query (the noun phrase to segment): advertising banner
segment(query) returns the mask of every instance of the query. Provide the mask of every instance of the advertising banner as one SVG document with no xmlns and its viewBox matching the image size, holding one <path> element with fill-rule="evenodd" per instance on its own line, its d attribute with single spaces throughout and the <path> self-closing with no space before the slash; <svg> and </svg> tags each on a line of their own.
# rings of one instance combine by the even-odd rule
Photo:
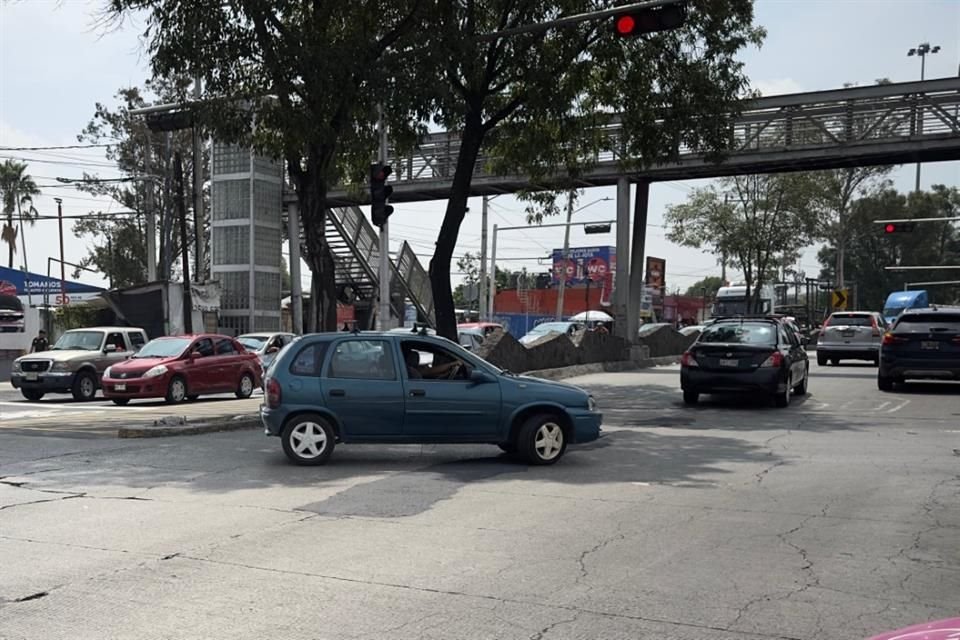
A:
<svg viewBox="0 0 960 640">
<path fill-rule="evenodd" d="M 614 246 L 597 246 L 595 247 L 576 247 L 568 249 L 566 264 L 564 264 L 562 249 L 554 249 L 552 255 L 552 286 L 557 286 L 565 273 L 566 286 L 582 286 L 586 284 L 587 280 L 591 280 L 591 286 L 602 286 L 611 283 L 616 269 L 616 251 Z"/>
<path fill-rule="evenodd" d="M 656 290 L 662 295 L 665 284 L 665 259 L 650 256 L 646 256 L 646 267 L 645 271 L 646 277 L 645 281 L 648 286 Z"/>
</svg>

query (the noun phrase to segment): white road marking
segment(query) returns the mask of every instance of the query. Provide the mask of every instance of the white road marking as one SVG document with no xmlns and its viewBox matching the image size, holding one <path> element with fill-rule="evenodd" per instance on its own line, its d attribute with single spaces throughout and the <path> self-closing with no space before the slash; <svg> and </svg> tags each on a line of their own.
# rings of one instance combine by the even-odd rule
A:
<svg viewBox="0 0 960 640">
<path fill-rule="evenodd" d="M 886 413 L 891 414 L 896 412 L 905 407 L 912 402 L 910 399 L 904 399 L 901 403 L 886 411 Z"/>
<path fill-rule="evenodd" d="M 50 412 L 77 412 L 107 410 L 145 411 L 158 408 L 155 406 L 133 406 L 97 405 L 83 404 L 55 405 L 44 403 L 40 403 L 0 401 L 0 406 L 8 406 L 20 408 L 29 407 L 46 410 Z M 4 411 L 0 416 L 7 416 Z"/>
</svg>

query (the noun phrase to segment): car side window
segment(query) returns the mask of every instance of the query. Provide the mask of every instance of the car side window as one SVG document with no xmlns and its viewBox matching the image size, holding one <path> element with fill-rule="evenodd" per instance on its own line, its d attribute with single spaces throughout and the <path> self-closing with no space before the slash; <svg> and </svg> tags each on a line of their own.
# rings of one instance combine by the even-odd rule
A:
<svg viewBox="0 0 960 640">
<path fill-rule="evenodd" d="M 353 339 L 342 341 L 336 344 L 335 350 L 328 365 L 327 378 L 333 378 L 388 380 L 396 380 L 396 374 L 395 365 L 390 342 L 384 340 Z"/>
<path fill-rule="evenodd" d="M 122 334 L 119 332 L 113 332 L 108 334 L 103 348 L 113 347 L 115 351 L 123 352 L 128 350 Z"/>
<path fill-rule="evenodd" d="M 217 340 L 216 345 L 216 351 L 217 355 L 222 356 L 235 355 L 237 352 L 233 342 L 230 338 L 222 338 Z"/>
<path fill-rule="evenodd" d="M 138 350 L 143 347 L 146 342 L 144 335 L 138 331 L 128 332 L 127 336 L 134 350 Z"/>
<path fill-rule="evenodd" d="M 193 351 L 199 352 L 200 357 L 206 357 L 214 355 L 214 347 L 213 342 L 210 338 L 206 338 L 199 340 L 193 345 L 192 350 Z"/>
<path fill-rule="evenodd" d="M 315 342 L 301 348 L 294 358 L 290 365 L 290 373 L 299 376 L 312 376 L 319 377 L 321 374 L 324 358 L 328 349 L 329 342 Z"/>
</svg>

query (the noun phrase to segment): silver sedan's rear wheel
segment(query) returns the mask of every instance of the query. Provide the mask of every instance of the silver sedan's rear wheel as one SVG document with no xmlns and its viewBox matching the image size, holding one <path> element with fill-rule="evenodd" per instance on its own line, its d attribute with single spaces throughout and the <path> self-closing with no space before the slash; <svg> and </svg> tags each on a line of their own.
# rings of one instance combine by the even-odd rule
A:
<svg viewBox="0 0 960 640">
<path fill-rule="evenodd" d="M 567 439 L 559 420 L 556 416 L 548 414 L 541 414 L 529 418 L 520 429 L 517 439 L 517 449 L 530 464 L 539 465 L 548 465 L 553 464 L 561 458 L 565 452 L 567 444 Z"/>
<path fill-rule="evenodd" d="M 335 433 L 329 421 L 321 416 L 314 414 L 303 414 L 290 420 L 285 427 L 281 436 L 284 452 L 291 461 L 299 465 L 321 465 L 325 463 L 332 453 L 335 445 Z"/>
</svg>

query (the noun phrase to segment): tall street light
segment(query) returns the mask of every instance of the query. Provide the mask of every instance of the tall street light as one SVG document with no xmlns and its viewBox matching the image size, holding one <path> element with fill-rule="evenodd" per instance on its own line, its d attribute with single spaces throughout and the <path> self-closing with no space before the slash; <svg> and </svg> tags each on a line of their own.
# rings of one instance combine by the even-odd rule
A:
<svg viewBox="0 0 960 640">
<path fill-rule="evenodd" d="M 609 197 L 598 199 L 580 207 L 575 210 L 572 208 L 573 200 L 573 193 L 572 190 L 568 196 L 567 207 L 567 218 L 565 228 L 564 241 L 561 259 L 561 272 L 559 275 L 559 285 L 557 301 L 556 316 L 556 321 L 562 321 L 564 303 L 565 287 L 567 278 L 567 274 L 566 270 L 568 261 L 570 229 L 573 214 L 600 202 L 613 200 Z"/>
<path fill-rule="evenodd" d="M 916 47 L 908 50 L 907 56 L 919 56 L 921 63 L 921 81 L 925 81 L 925 57 L 929 54 L 936 54 L 942 48 L 938 45 L 931 46 L 929 42 L 923 42 Z M 920 187 L 921 163 L 918 162 L 916 168 L 915 191 L 920 192 Z M 922 135 L 923 121 L 923 113 L 921 109 L 919 113 L 918 133 Z"/>
</svg>

